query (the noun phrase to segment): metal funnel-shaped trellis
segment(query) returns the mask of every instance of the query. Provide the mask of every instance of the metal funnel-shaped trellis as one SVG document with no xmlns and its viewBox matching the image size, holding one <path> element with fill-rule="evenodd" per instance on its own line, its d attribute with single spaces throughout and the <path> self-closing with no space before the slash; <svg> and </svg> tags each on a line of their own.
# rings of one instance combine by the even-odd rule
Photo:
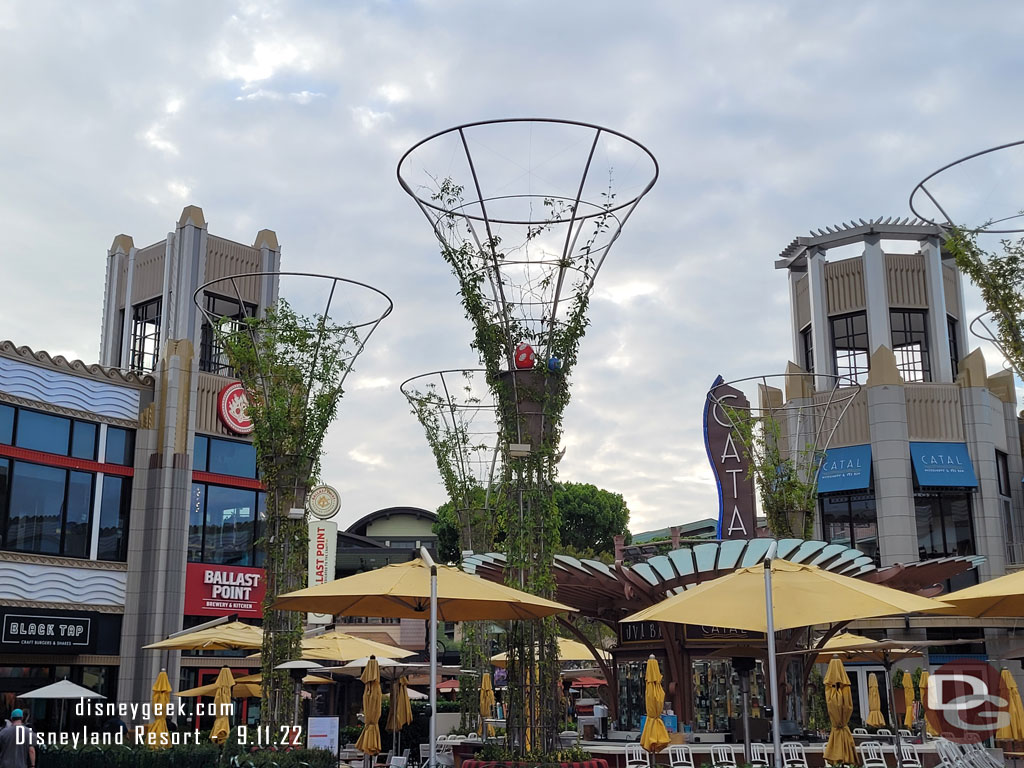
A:
<svg viewBox="0 0 1024 768">
<path fill-rule="evenodd" d="M 415 144 L 400 160 L 397 171 L 400 184 L 416 201 L 440 242 L 442 254 L 458 280 L 463 307 L 473 326 L 473 341 L 498 408 L 501 447 L 505 456 L 503 485 L 509 489 L 509 510 L 502 515 L 504 546 L 513 580 L 519 587 L 545 596 L 553 593 L 552 564 L 558 541 L 558 514 L 553 501 L 562 413 L 569 397 L 568 378 L 577 361 L 577 348 L 587 326 L 587 309 L 594 282 L 622 228 L 658 177 L 658 162 L 644 146 L 622 133 L 595 125 L 565 120 L 524 118 L 474 122 L 441 131 Z M 509 644 L 509 743 L 526 752 L 552 749 L 560 713 L 557 650 L 553 625 L 517 622 L 505 636 Z"/>
<path fill-rule="evenodd" d="M 205 321 L 202 333 L 205 357 L 219 373 L 236 376 L 242 384 L 223 405 L 252 432 L 261 479 L 268 488 L 264 529 L 261 533 L 266 557 L 266 597 L 268 606 L 279 594 L 303 587 L 307 541 L 304 502 L 312 477 L 317 475 L 324 436 L 336 413 L 346 379 L 373 332 L 394 307 L 389 297 L 374 287 L 339 277 L 292 272 L 234 274 L 205 283 L 192 296 Z M 288 708 L 293 682 L 277 665 L 300 656 L 301 614 L 267 609 L 264 616 L 263 665 L 263 722 L 273 727 L 290 722 Z M 269 295 L 259 290 L 269 279 L 275 290 Z M 291 302 L 276 298 L 279 293 L 293 297 Z"/>
</svg>

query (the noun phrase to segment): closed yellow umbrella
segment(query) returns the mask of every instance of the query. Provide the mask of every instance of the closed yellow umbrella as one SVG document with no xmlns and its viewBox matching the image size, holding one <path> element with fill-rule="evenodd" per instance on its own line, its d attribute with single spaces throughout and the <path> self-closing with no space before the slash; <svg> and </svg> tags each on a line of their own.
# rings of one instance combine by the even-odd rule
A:
<svg viewBox="0 0 1024 768">
<path fill-rule="evenodd" d="M 483 673 L 481 680 L 480 689 L 479 708 L 480 714 L 483 721 L 492 717 L 493 709 L 495 705 L 495 695 L 492 684 L 490 673 Z M 482 722 L 481 733 L 485 736 L 493 736 L 493 725 Z"/>
<path fill-rule="evenodd" d="M 995 738 L 1003 740 L 1024 740 L 1024 708 L 1022 704 L 1020 692 L 1012 675 L 1008 669 L 1003 668 L 1001 672 L 999 696 L 1008 702 L 1007 709 L 1009 720 L 1006 725 L 998 729 Z"/>
<path fill-rule="evenodd" d="M 166 717 L 169 707 L 172 690 L 165 670 L 161 670 L 152 688 L 151 703 L 154 715 L 153 721 L 146 725 L 146 744 L 152 749 L 162 749 L 170 747 L 170 740 Z"/>
<path fill-rule="evenodd" d="M 211 732 L 210 737 L 213 742 L 220 744 L 227 740 L 230 730 L 230 714 L 232 706 L 234 679 L 230 669 L 226 666 L 221 668 L 215 684 L 216 690 L 214 698 L 214 706 L 216 717 Z"/>
<path fill-rule="evenodd" d="M 928 735 L 938 736 L 939 732 L 928 717 L 928 711 L 927 707 L 928 697 L 929 673 L 926 670 L 921 673 L 919 680 L 919 691 L 922 713 L 922 717 L 925 722 Z"/>
<path fill-rule="evenodd" d="M 363 700 L 364 720 L 364 727 L 356 743 L 356 749 L 368 755 L 377 755 L 381 750 L 381 740 L 379 726 L 379 721 L 381 713 L 382 699 L 378 664 L 375 658 L 370 658 L 364 668 L 360 679 L 364 684 Z"/>
<path fill-rule="evenodd" d="M 868 696 L 869 712 L 866 725 L 877 728 L 886 727 L 886 721 L 881 711 L 880 692 L 879 694 L 878 682 L 876 673 L 869 674 Z"/>
<path fill-rule="evenodd" d="M 828 762 L 851 765 L 856 762 L 855 742 L 849 727 L 849 721 L 853 711 L 851 688 L 850 681 L 843 664 L 837 656 L 830 660 L 824 680 L 826 703 L 831 725 L 831 731 L 823 755 Z"/>
<path fill-rule="evenodd" d="M 904 725 L 908 730 L 912 729 L 914 721 L 914 688 L 911 674 L 906 671 L 903 673 L 902 684 L 906 708 L 904 720 Z"/>
<path fill-rule="evenodd" d="M 641 746 L 648 751 L 654 753 L 661 751 L 671 743 L 665 726 L 661 718 L 665 699 L 665 693 L 661 683 L 662 675 L 656 659 L 652 656 L 648 659 L 646 669 L 645 708 L 646 718 L 640 739 Z"/>
<path fill-rule="evenodd" d="M 411 705 L 408 689 L 408 680 L 407 676 L 402 676 L 393 681 L 391 688 L 391 696 L 388 720 L 386 726 L 389 731 L 396 732 L 413 721 Z"/>
</svg>

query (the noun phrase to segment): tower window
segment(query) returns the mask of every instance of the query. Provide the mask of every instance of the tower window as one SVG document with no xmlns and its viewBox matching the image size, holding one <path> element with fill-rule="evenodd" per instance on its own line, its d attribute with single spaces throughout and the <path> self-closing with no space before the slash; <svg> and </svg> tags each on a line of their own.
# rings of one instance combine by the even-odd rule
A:
<svg viewBox="0 0 1024 768">
<path fill-rule="evenodd" d="M 212 294 L 205 293 L 205 308 L 209 314 L 220 319 L 224 325 L 224 330 L 228 332 L 240 329 L 245 318 L 256 316 L 256 305 L 244 302 L 240 305 L 237 300 Z M 200 352 L 200 370 L 207 372 L 230 376 L 234 374 L 220 340 L 208 321 L 204 321 L 201 329 Z"/>
<path fill-rule="evenodd" d="M 836 375 L 847 377 L 859 384 L 865 384 L 869 368 L 869 345 L 866 316 L 864 312 L 831 318 L 830 322 Z"/>
<path fill-rule="evenodd" d="M 129 368 L 132 370 L 150 372 L 154 370 L 158 359 L 158 347 L 159 343 L 162 301 L 160 296 L 147 302 L 133 306 L 132 312 L 132 326 Z"/>
<path fill-rule="evenodd" d="M 800 332 L 801 338 L 803 360 L 802 361 L 804 369 L 809 372 L 814 373 L 813 338 L 812 326 L 809 325 Z"/>
<path fill-rule="evenodd" d="M 890 310 L 890 319 L 893 350 L 899 370 L 905 382 L 923 382 L 931 380 L 930 360 L 928 345 L 926 312 L 921 310 Z"/>
<path fill-rule="evenodd" d="M 952 376 L 955 381 L 958 375 L 959 352 L 958 337 L 958 327 L 957 320 L 951 316 L 947 315 L 947 330 Z"/>
</svg>

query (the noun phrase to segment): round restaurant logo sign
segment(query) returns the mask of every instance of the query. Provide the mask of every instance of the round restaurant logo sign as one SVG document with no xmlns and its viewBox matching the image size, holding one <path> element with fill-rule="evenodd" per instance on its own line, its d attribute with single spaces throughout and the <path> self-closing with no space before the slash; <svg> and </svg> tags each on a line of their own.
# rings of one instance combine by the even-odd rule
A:
<svg viewBox="0 0 1024 768">
<path fill-rule="evenodd" d="M 926 718 L 936 731 L 955 741 L 966 743 L 984 740 L 994 735 L 998 729 L 1009 724 L 1008 703 L 1001 695 L 1000 672 L 984 661 L 967 659 L 957 659 L 943 665 L 929 677 L 928 685 Z"/>
<path fill-rule="evenodd" d="M 253 432 L 254 426 L 248 411 L 249 402 L 246 390 L 240 382 L 235 382 L 225 386 L 218 395 L 218 415 L 220 420 L 229 431 L 241 435 L 247 435 Z"/>
<path fill-rule="evenodd" d="M 340 496 L 337 490 L 327 485 L 320 485 L 313 488 L 308 495 L 306 505 L 308 512 L 319 519 L 325 520 L 333 516 L 340 508 Z"/>
</svg>

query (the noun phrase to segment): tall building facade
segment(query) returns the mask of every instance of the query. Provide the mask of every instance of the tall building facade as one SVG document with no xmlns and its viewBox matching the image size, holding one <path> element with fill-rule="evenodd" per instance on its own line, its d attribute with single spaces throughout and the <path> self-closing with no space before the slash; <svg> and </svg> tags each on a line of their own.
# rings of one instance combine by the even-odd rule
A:
<svg viewBox="0 0 1024 768">
<path fill-rule="evenodd" d="M 957 555 L 979 555 L 985 561 L 949 587 L 966 586 L 971 580 L 997 577 L 1021 563 L 1018 531 L 1021 526 L 1021 444 L 1013 376 L 1008 370 L 989 376 L 980 350 L 971 351 L 961 273 L 943 247 L 939 228 L 919 222 L 882 220 L 845 225 L 795 240 L 781 253 L 775 267 L 788 271 L 794 372 L 811 375 L 790 377 L 791 391 L 776 395 L 782 398 L 819 398 L 837 375 L 862 386 L 835 432 L 820 478 L 816 537 L 861 549 L 882 566 Z"/>
</svg>

